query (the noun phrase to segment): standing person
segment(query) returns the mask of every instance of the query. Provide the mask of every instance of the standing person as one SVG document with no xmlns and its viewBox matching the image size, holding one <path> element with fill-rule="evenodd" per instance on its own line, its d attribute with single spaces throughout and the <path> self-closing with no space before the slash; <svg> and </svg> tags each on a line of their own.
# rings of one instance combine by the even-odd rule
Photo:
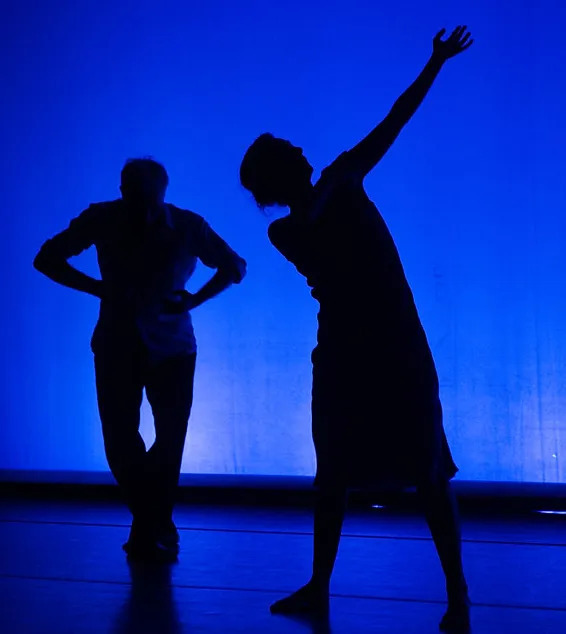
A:
<svg viewBox="0 0 566 634">
<path fill-rule="evenodd" d="M 271 606 L 274 613 L 328 613 L 329 585 L 340 538 L 347 490 L 392 484 L 417 487 L 446 578 L 448 609 L 440 625 L 441 629 L 469 629 L 469 604 L 467 586 L 462 566 L 459 526 L 450 480 L 457 471 L 444 433 L 438 379 L 433 358 L 394 242 L 383 219 L 364 191 L 363 178 L 377 165 L 422 102 L 445 62 L 473 44 L 465 27 L 458 27 L 443 41 L 444 29 L 433 38 L 433 53 L 417 80 L 400 96 L 385 119 L 355 147 L 339 156 L 322 174 L 315 186 L 310 183 L 313 169 L 298 146 L 269 134 L 263 134 L 248 148 L 240 168 L 241 181 L 260 207 L 272 205 L 289 206 L 290 214 L 273 222 L 268 231 L 271 242 L 305 277 L 319 303 L 317 345 L 313 352 L 312 428 L 317 460 L 313 574 L 307 585 Z"/>
<path fill-rule="evenodd" d="M 164 202 L 169 177 L 164 167 L 151 158 L 128 160 L 121 172 L 121 198 L 110 202 L 92 204 L 69 224 L 68 228 L 44 243 L 34 261 L 36 269 L 60 284 L 100 298 L 100 313 L 91 344 L 94 355 L 97 396 L 107 460 L 133 515 L 132 529 L 124 548 L 131 558 L 172 561 L 177 557 L 179 537 L 172 515 L 192 401 L 196 354 L 196 343 L 189 311 L 215 296 L 233 283 L 239 283 L 245 275 L 246 264 L 211 228 L 201 216 Z M 72 267 L 67 261 L 92 245 L 96 247 L 102 280 L 96 280 Z M 139 432 L 140 410 L 144 388 L 154 416 L 155 441 L 148 451 Z M 196 268 L 197 258 L 217 272 L 196 294 L 188 293 L 184 287 Z"/>
</svg>

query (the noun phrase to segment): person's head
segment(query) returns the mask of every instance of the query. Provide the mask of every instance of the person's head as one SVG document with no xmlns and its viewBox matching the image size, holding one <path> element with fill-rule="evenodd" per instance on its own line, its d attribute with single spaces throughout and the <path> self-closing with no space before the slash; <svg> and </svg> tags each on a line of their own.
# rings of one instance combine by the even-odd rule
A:
<svg viewBox="0 0 566 634">
<path fill-rule="evenodd" d="M 167 172 L 163 165 L 150 158 L 137 158 L 127 160 L 121 172 L 121 182 L 120 189 L 124 200 L 128 202 L 148 204 L 161 204 L 164 200 L 165 194 L 169 181 Z"/>
<path fill-rule="evenodd" d="M 268 133 L 264 133 L 256 139 L 248 149 L 242 161 L 240 168 L 240 180 L 242 185 L 252 193 L 256 202 L 261 208 L 274 205 L 286 206 L 302 197 L 311 186 L 311 178 L 313 169 L 304 156 L 301 148 L 294 146 L 288 141 L 274 136 Z"/>
</svg>

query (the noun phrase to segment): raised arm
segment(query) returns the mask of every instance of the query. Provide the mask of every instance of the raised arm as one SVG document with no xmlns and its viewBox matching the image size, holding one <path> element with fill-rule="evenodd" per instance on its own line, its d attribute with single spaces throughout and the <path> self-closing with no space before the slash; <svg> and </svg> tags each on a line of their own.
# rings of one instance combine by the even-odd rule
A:
<svg viewBox="0 0 566 634">
<path fill-rule="evenodd" d="M 359 143 L 348 153 L 352 170 L 362 177 L 374 168 L 391 146 L 405 125 L 409 121 L 424 99 L 446 60 L 457 55 L 470 47 L 473 42 L 466 26 L 458 26 L 446 40 L 442 40 L 445 29 L 440 30 L 433 40 L 433 50 L 430 58 L 418 77 L 411 85 L 397 100 L 384 120 L 380 123 Z"/>
</svg>

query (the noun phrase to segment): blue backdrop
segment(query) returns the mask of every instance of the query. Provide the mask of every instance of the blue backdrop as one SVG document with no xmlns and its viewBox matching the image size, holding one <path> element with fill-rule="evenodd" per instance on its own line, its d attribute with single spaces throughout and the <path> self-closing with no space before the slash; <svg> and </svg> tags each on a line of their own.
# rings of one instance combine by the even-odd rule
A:
<svg viewBox="0 0 566 634">
<path fill-rule="evenodd" d="M 202 214 L 248 260 L 249 274 L 244 282 L 193 314 L 200 348 L 194 407 L 183 466 L 184 472 L 307 475 L 315 468 L 310 436 L 310 351 L 315 342 L 316 306 L 299 274 L 267 243 L 267 220 L 238 183 L 238 167 L 245 149 L 258 134 L 267 130 L 300 144 L 318 171 L 355 142 L 380 120 L 426 62 L 436 30 L 464 22 L 472 29 L 477 44 L 459 58 L 449 61 L 420 111 L 367 182 L 367 190 L 384 215 L 398 245 L 438 365 L 449 439 L 464 479 L 566 482 L 566 441 L 565 144 L 563 71 L 566 58 L 563 36 L 566 8 L 557 0 L 492 0 L 382 3 L 371 0 L 192 1 L 170 0 L 59 0 L 55 3 L 22 1 L 2 7 L 1 67 L 4 91 L 0 101 L 2 149 L 2 282 L 0 394 L 0 468 L 98 470 L 106 469 L 97 413 L 89 339 L 97 314 L 97 300 L 54 285 L 32 269 L 31 262 L 42 241 L 62 228 L 90 202 L 116 198 L 120 169 L 125 158 L 151 154 L 167 166 L 171 180 L 168 200 Z M 97 273 L 95 254 L 89 251 L 74 262 L 85 271 Z M 151 418 L 144 404 L 142 431 L 151 442 Z M 201 269 L 189 288 L 196 288 L 208 272 Z"/>
</svg>

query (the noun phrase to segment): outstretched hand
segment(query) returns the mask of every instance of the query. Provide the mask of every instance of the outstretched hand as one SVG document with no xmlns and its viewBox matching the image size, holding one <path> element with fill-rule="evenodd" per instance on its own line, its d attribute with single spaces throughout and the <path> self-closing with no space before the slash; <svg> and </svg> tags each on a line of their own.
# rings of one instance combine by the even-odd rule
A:
<svg viewBox="0 0 566 634">
<path fill-rule="evenodd" d="M 433 54 L 444 60 L 446 60 L 459 54 L 471 46 L 473 42 L 471 38 L 471 33 L 466 31 L 467 26 L 458 26 L 453 31 L 449 37 L 445 40 L 440 39 L 446 34 L 446 29 L 440 30 L 433 39 Z"/>
</svg>

